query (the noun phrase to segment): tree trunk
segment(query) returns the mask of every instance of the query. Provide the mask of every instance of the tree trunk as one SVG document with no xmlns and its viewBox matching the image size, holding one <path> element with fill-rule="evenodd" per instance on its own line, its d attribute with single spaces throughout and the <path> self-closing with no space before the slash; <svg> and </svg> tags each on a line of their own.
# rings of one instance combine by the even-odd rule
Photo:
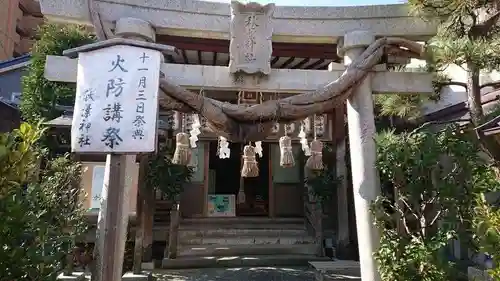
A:
<svg viewBox="0 0 500 281">
<path fill-rule="evenodd" d="M 480 88 L 479 78 L 480 72 L 478 68 L 472 63 L 467 63 L 467 87 L 468 103 L 469 111 L 471 119 L 473 126 L 477 127 L 482 123 L 484 118 L 484 114 L 482 106 Z M 500 145 L 493 137 L 489 136 L 485 136 L 479 129 L 477 132 L 479 140 L 482 146 L 484 151 L 492 158 L 497 166 L 499 166 L 500 160 Z"/>
<path fill-rule="evenodd" d="M 467 67 L 467 89 L 469 112 L 473 123 L 478 124 L 480 123 L 484 116 L 481 99 L 480 87 L 479 80 L 479 76 L 480 72 L 474 64 L 468 62 Z"/>
</svg>

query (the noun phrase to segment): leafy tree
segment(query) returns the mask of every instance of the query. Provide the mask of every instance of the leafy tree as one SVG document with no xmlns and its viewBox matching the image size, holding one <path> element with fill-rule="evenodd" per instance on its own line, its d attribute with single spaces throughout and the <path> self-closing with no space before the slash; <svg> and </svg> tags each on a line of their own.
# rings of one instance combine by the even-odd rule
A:
<svg viewBox="0 0 500 281">
<path fill-rule="evenodd" d="M 148 175 L 146 178 L 146 188 L 160 190 L 170 200 L 176 200 L 176 198 L 183 190 L 185 183 L 190 181 L 193 174 L 192 168 L 187 166 L 172 164 L 172 157 L 175 149 L 171 144 L 173 140 L 167 140 L 167 142 L 161 144 L 158 153 L 149 156 Z"/>
<path fill-rule="evenodd" d="M 0 193 L 0 225 L 0 257 L 0 281 L 24 280 L 28 281 L 43 280 L 54 280 L 64 265 L 65 257 L 75 237 L 85 230 L 83 210 L 79 199 L 80 195 L 81 166 L 73 162 L 66 156 L 42 164 L 45 151 L 36 146 L 44 131 L 23 122 L 18 130 L 0 135 Z"/>
<path fill-rule="evenodd" d="M 33 45 L 31 56 L 31 63 L 27 70 L 27 75 L 22 78 L 22 98 L 20 107 L 23 119 L 28 122 L 35 124 L 43 119 L 52 119 L 60 116 L 62 112 L 56 105 L 66 105 L 73 106 L 75 93 L 75 85 L 73 84 L 50 81 L 44 78 L 44 73 L 46 58 L 47 55 L 61 55 L 64 50 L 73 48 L 93 42 L 96 39 L 82 27 L 71 25 L 61 25 L 48 23 L 41 26 L 38 32 L 40 39 Z"/>
<path fill-rule="evenodd" d="M 322 152 L 324 165 L 323 169 L 318 171 L 306 170 L 304 182 L 310 189 L 309 194 L 313 196 L 320 202 L 322 207 L 330 202 L 335 194 L 337 187 L 342 179 L 342 177 L 337 177 L 335 169 L 336 161 L 335 155 L 335 151 L 330 145 L 325 145 Z"/>
<path fill-rule="evenodd" d="M 453 125 L 440 132 L 420 131 L 397 134 L 388 131 L 377 136 L 377 164 L 385 191 L 385 195 L 377 199 L 373 208 L 378 227 L 382 229 L 381 246 L 375 256 L 380 265 L 382 280 L 401 281 L 413 280 L 430 281 L 452 281 L 458 271 L 452 270 L 452 264 L 443 252 L 450 241 L 458 237 L 462 240 L 472 238 L 470 224 L 474 210 L 476 196 L 490 190 L 498 189 L 499 184 L 495 177 L 493 169 L 479 157 L 479 150 L 473 138 Z"/>
<path fill-rule="evenodd" d="M 483 86 L 492 86 L 492 84 L 481 85 L 479 79 L 481 71 L 488 71 L 498 69 L 500 62 L 500 56 L 498 52 L 500 45 L 500 29 L 497 23 L 500 16 L 500 1 L 496 0 L 408 0 L 416 14 L 431 18 L 440 22 L 437 34 L 428 44 L 430 52 L 429 57 L 429 62 L 436 70 L 443 69 L 452 63 L 463 67 L 467 72 L 467 82 L 463 83 L 451 81 L 453 85 L 461 85 L 467 88 L 467 100 L 472 123 L 477 128 L 484 120 L 485 114 L 482 107 L 480 91 Z M 500 144 L 491 137 L 486 137 L 479 132 L 479 139 L 483 148 L 496 162 L 500 162 Z"/>
</svg>

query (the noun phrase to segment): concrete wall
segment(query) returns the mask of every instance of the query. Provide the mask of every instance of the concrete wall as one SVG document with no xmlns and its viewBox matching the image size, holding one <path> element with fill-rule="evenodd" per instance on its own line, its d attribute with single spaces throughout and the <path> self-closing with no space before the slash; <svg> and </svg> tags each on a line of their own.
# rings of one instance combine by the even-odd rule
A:
<svg viewBox="0 0 500 281">
<path fill-rule="evenodd" d="M 20 121 L 20 116 L 19 111 L 15 108 L 2 102 L 0 102 L 0 133 L 7 132 L 9 132 L 19 127 Z"/>
</svg>

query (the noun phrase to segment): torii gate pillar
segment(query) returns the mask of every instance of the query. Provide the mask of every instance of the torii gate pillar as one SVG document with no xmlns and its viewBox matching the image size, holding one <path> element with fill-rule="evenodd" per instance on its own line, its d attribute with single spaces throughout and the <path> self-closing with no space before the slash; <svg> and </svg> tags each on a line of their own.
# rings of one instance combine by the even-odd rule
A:
<svg viewBox="0 0 500 281">
<path fill-rule="evenodd" d="M 373 101 L 371 83 L 371 73 L 355 88 L 352 97 L 348 99 L 347 104 L 348 128 L 352 177 L 359 253 L 361 276 L 362 281 L 380 281 L 376 262 L 373 257 L 373 253 L 378 250 L 380 239 L 379 233 L 374 224 L 374 219 L 370 211 L 371 204 L 381 192 L 376 167 L 376 149 L 374 137 L 376 131 L 375 127 Z M 339 43 L 339 54 L 344 56 L 344 62 L 347 66 L 358 57 L 375 39 L 374 34 L 369 31 L 353 31 L 346 34 L 344 38 Z"/>
</svg>

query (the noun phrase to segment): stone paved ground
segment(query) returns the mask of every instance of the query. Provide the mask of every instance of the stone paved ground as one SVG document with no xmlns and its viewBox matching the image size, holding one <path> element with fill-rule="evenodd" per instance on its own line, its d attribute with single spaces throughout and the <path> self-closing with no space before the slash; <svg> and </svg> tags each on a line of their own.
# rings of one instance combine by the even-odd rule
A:
<svg viewBox="0 0 500 281">
<path fill-rule="evenodd" d="M 157 281 L 314 281 L 314 272 L 307 268 L 289 267 L 252 267 L 248 268 L 235 268 L 201 269 L 177 270 L 167 270 L 159 271 L 155 270 L 155 277 L 157 277 Z"/>
</svg>

